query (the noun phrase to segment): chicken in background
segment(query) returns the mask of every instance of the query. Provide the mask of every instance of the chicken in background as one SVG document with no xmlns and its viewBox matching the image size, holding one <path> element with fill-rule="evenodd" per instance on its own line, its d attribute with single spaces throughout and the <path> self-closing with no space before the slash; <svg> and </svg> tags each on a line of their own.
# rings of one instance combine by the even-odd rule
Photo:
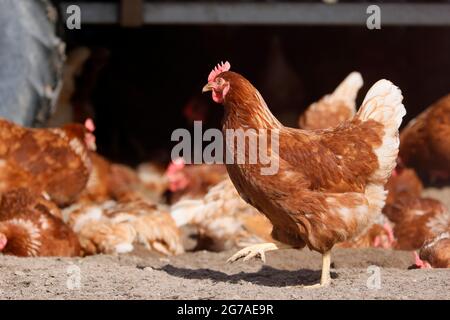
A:
<svg viewBox="0 0 450 320">
<path fill-rule="evenodd" d="M 359 89 L 363 86 L 363 80 L 361 74 L 358 72 L 352 72 L 347 76 L 335 90 L 333 93 L 326 95 L 317 102 L 310 105 L 304 113 L 300 116 L 298 125 L 302 129 L 314 130 L 317 129 L 325 129 L 337 127 L 340 124 L 353 118 L 356 112 L 356 100 Z"/>
<path fill-rule="evenodd" d="M 69 204 L 76 200 L 85 187 L 91 171 L 91 163 L 88 153 L 89 149 L 95 149 L 95 139 L 89 129 L 89 120 L 85 125 L 79 124 L 69 124 L 59 128 L 51 128 L 35 129 L 25 128 L 0 118 L 0 193 L 19 187 L 29 188 L 32 193 L 43 194 L 60 206 Z"/>
<path fill-rule="evenodd" d="M 168 190 L 169 186 L 169 182 L 167 177 L 165 174 L 165 169 L 161 166 L 155 163 L 150 162 L 146 162 L 140 164 L 136 169 L 138 177 L 141 182 L 144 186 L 146 188 L 153 191 L 156 198 L 158 199 L 162 199 L 164 193 Z"/>
<path fill-rule="evenodd" d="M 146 201 L 139 200 L 123 202 L 109 201 L 97 204 L 78 203 L 64 209 L 63 213 L 64 219 L 72 228 L 78 236 L 84 253 L 88 255 L 101 253 L 112 254 L 125 253 L 133 251 L 135 244 L 140 244 L 150 251 L 155 251 L 165 255 L 173 255 L 183 253 L 183 249 L 179 231 L 169 213 L 158 207 Z"/>
<path fill-rule="evenodd" d="M 414 170 L 405 167 L 399 158 L 398 163 L 386 186 L 388 193 L 385 206 L 383 209 L 384 214 L 394 226 L 393 227 L 394 236 L 396 240 L 394 246 L 395 249 L 406 250 L 415 250 L 420 248 L 427 239 L 434 237 L 445 230 L 450 224 L 450 215 L 444 204 L 437 200 L 429 198 L 422 197 L 423 186 L 419 178 Z"/>
<path fill-rule="evenodd" d="M 447 95 L 429 107 L 417 117 L 409 122 L 407 126 L 402 131 L 400 137 L 401 141 L 399 155 L 406 166 L 414 168 L 424 181 L 428 181 L 432 183 L 441 182 L 448 182 L 450 178 L 450 95 Z"/>
<path fill-rule="evenodd" d="M 273 241 L 270 234 L 272 230 L 272 225 L 268 219 L 254 208 L 241 199 L 230 179 L 226 178 L 216 185 L 210 188 L 204 197 L 200 199 L 183 199 L 171 206 L 171 214 L 178 227 L 182 227 L 188 225 L 192 225 L 198 229 L 198 241 L 195 250 L 199 250 L 222 251 L 252 243 L 257 243 Z"/>
<path fill-rule="evenodd" d="M 36 195 L 23 188 L 18 188 L 1 194 L 0 207 L 0 253 L 11 255 L 27 257 L 44 256 L 78 256 L 82 253 L 77 237 L 73 231 L 60 219 L 61 213 L 55 205 L 45 199 L 40 195 Z"/>
<path fill-rule="evenodd" d="M 394 225 L 393 229 L 396 240 L 395 248 L 402 250 L 415 250 L 421 248 L 424 243 L 427 239 L 435 237 L 449 228 L 450 224 L 450 214 L 447 208 L 438 200 L 427 198 L 401 198 L 395 203 L 384 208 L 384 213 Z"/>
<path fill-rule="evenodd" d="M 419 257 L 416 257 L 416 265 L 421 268 L 431 267 L 434 268 L 450 268 L 450 227 L 448 231 L 440 234 L 434 238 L 426 241 L 420 250 Z"/>
<path fill-rule="evenodd" d="M 393 172 L 386 185 L 386 189 L 388 190 L 385 207 L 387 207 L 394 204 L 401 199 L 410 198 L 420 198 L 423 190 L 423 185 L 416 173 L 413 169 L 403 167 L 402 165 L 398 164 L 396 168 Z"/>
<path fill-rule="evenodd" d="M 336 247 L 341 248 L 369 248 L 371 247 L 387 249 L 392 249 L 396 243 L 393 229 L 392 224 L 385 216 L 381 215 L 377 219 L 368 229 L 367 231 L 363 233 L 348 241 L 336 244 Z"/>
<path fill-rule="evenodd" d="M 177 158 L 170 163 L 166 171 L 166 176 L 169 182 L 170 199 L 169 203 L 175 203 L 183 199 L 199 199 L 206 195 L 210 187 L 214 186 L 225 179 L 227 175 L 225 166 L 218 164 L 210 164 L 186 165 L 186 164 L 183 158 Z"/>
<path fill-rule="evenodd" d="M 79 202 L 102 202 L 107 200 L 136 199 L 147 199 L 151 201 L 159 201 L 157 195 L 153 194 L 151 190 L 145 187 L 134 170 L 128 166 L 111 162 L 102 156 L 92 151 L 89 155 L 92 162 L 92 170 L 86 188 L 80 196 Z"/>
<path fill-rule="evenodd" d="M 217 66 L 210 74 L 202 91 L 212 91 L 213 100 L 224 105 L 226 111 L 222 130 L 247 128 L 264 129 L 267 134 L 277 132 L 279 151 L 274 154 L 269 146 L 266 151 L 279 166 L 274 175 L 261 175 L 261 164 L 239 164 L 235 156 L 233 164 L 227 164 L 227 170 L 234 185 L 243 199 L 266 215 L 273 224 L 272 237 L 282 244 L 270 243 L 254 245 L 240 251 L 228 260 L 233 261 L 259 256 L 263 259 L 266 251 L 288 248 L 301 249 L 306 245 L 311 249 L 322 253 L 323 259 L 320 287 L 330 284 L 330 252 L 334 244 L 352 239 L 367 230 L 381 213 L 386 197 L 384 187 L 395 166 L 398 152 L 398 129 L 406 112 L 402 102 L 403 98 L 399 89 L 387 80 L 381 80 L 374 84 L 367 94 L 361 107 L 353 119 L 331 130 L 310 131 L 285 127 L 271 113 L 259 92 L 242 75 L 229 71 L 231 65 L 227 62 Z"/>
</svg>

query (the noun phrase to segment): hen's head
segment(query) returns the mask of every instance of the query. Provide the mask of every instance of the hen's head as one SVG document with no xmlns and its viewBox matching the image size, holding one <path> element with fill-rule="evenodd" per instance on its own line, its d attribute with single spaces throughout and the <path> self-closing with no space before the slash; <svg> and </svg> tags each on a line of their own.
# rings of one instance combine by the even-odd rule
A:
<svg viewBox="0 0 450 320">
<path fill-rule="evenodd" d="M 0 233 L 0 252 L 6 247 L 7 243 L 7 237 L 2 233 Z"/>
<path fill-rule="evenodd" d="M 424 261 L 420 258 L 419 254 L 415 251 L 414 250 L 413 255 L 415 262 L 415 266 L 420 269 L 428 269 L 432 268 L 430 264 L 426 261 Z"/>
<path fill-rule="evenodd" d="M 208 83 L 203 87 L 202 92 L 212 91 L 212 99 L 217 103 L 228 105 L 235 103 L 239 103 L 241 99 L 251 96 L 251 97 L 255 96 L 256 89 L 251 84 L 249 81 L 239 74 L 234 72 L 230 71 L 230 62 L 226 62 L 217 65 L 210 73 L 208 77 Z"/>
<path fill-rule="evenodd" d="M 188 186 L 189 180 L 185 174 L 183 169 L 185 168 L 185 162 L 183 158 L 177 158 L 170 163 L 166 171 L 166 176 L 169 181 L 169 190 L 172 192 L 183 190 Z"/>
<path fill-rule="evenodd" d="M 96 150 L 96 139 L 93 133 L 95 129 L 94 123 L 92 119 L 88 118 L 83 125 L 78 123 L 71 123 L 64 126 L 63 130 L 68 134 L 69 138 L 77 138 L 82 141 L 83 141 L 85 145 L 89 150 L 94 151 Z"/>
<path fill-rule="evenodd" d="M 89 118 L 85 120 L 84 126 L 87 131 L 85 134 L 84 139 L 85 143 L 87 146 L 89 150 L 95 151 L 96 149 L 96 138 L 94 134 L 95 129 L 95 125 L 92 119 L 90 118 Z"/>
<path fill-rule="evenodd" d="M 223 103 L 225 98 L 229 91 L 230 87 L 230 82 L 224 78 L 226 72 L 230 71 L 230 64 L 227 60 L 227 62 L 218 64 L 210 73 L 208 77 L 208 83 L 203 87 L 202 92 L 212 91 L 212 99 L 217 103 Z"/>
</svg>

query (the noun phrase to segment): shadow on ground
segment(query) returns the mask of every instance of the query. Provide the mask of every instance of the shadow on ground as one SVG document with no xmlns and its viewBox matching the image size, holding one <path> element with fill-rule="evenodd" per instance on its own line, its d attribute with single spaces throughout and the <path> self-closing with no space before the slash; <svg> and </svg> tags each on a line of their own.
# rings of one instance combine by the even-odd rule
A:
<svg viewBox="0 0 450 320">
<path fill-rule="evenodd" d="M 321 271 L 307 269 L 303 269 L 292 271 L 278 269 L 268 266 L 264 266 L 257 272 L 253 272 L 249 273 L 245 272 L 238 272 L 240 273 L 230 275 L 226 273 L 210 269 L 203 268 L 197 269 L 192 269 L 176 267 L 171 265 L 166 265 L 156 270 L 164 271 L 172 276 L 186 279 L 209 280 L 217 282 L 224 282 L 236 284 L 242 281 L 249 282 L 256 285 L 260 285 L 272 287 L 283 287 L 311 285 L 320 282 Z M 332 271 L 331 276 L 334 279 L 338 277 L 336 273 Z"/>
</svg>

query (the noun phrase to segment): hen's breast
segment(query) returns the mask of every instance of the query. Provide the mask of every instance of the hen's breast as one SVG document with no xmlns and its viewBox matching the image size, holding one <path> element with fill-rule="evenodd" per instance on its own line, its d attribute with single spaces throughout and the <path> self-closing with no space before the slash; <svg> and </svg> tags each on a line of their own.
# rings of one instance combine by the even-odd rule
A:
<svg viewBox="0 0 450 320">
<path fill-rule="evenodd" d="M 254 207 L 268 218 L 273 226 L 272 236 L 276 240 L 300 248 L 304 246 L 305 244 L 299 232 L 298 224 L 286 210 L 280 206 L 280 202 L 275 199 L 281 200 L 290 196 L 286 190 L 287 184 L 282 189 L 279 185 L 278 174 L 274 176 L 264 176 L 260 174 L 260 165 L 247 165 L 228 164 L 227 168 L 230 178 L 242 199 Z"/>
</svg>

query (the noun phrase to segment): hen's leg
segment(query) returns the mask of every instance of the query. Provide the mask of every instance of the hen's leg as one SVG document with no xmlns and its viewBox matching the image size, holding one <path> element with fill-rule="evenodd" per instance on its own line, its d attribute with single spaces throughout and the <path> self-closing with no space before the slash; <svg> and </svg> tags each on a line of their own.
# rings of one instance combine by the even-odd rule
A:
<svg viewBox="0 0 450 320">
<path fill-rule="evenodd" d="M 239 251 L 227 260 L 228 263 L 236 261 L 242 258 L 244 262 L 254 257 L 260 257 L 263 262 L 265 262 L 265 252 L 270 251 L 282 249 L 286 249 L 291 248 L 291 246 L 282 244 L 268 243 L 261 243 L 263 244 L 258 244 L 247 247 Z"/>
<path fill-rule="evenodd" d="M 312 288 L 317 288 L 324 287 L 329 285 L 331 281 L 330 271 L 331 257 L 331 251 L 328 251 L 322 255 L 322 268 L 321 279 L 320 284 L 317 284 L 309 286 L 308 286 L 303 287 L 309 289 Z"/>
</svg>

